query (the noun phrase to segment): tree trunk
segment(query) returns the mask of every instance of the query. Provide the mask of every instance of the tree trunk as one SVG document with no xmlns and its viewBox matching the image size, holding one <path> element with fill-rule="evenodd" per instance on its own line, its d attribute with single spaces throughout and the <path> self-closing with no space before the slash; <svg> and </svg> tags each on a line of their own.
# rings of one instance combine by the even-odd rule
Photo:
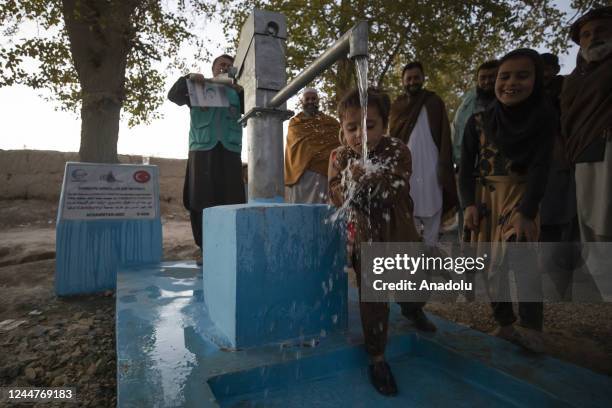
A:
<svg viewBox="0 0 612 408">
<path fill-rule="evenodd" d="M 99 96 L 95 94 L 87 92 L 83 92 L 81 115 L 81 140 L 79 153 L 81 162 L 108 163 L 114 163 L 118 162 L 117 150 L 120 116 L 120 112 L 122 104 L 120 100 L 111 97 Z"/>
<path fill-rule="evenodd" d="M 130 22 L 138 3 L 134 0 L 63 0 L 63 15 L 70 42 L 71 54 L 81 87 L 82 106 L 81 111 L 81 131 L 80 160 L 84 162 L 111 163 L 118 162 L 117 152 L 120 112 L 124 100 L 127 57 L 131 48 L 134 31 Z"/>
</svg>

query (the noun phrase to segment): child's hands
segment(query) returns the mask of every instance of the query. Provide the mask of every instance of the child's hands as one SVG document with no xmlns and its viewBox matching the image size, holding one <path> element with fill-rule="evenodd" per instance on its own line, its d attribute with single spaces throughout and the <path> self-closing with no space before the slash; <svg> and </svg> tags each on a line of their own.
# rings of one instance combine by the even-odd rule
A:
<svg viewBox="0 0 612 408">
<path fill-rule="evenodd" d="M 205 78 L 202 74 L 198 73 L 190 73 L 188 78 L 196 83 L 203 84 L 205 83 Z"/>
<path fill-rule="evenodd" d="M 354 160 L 349 166 L 349 170 L 351 177 L 353 180 L 358 182 L 365 174 L 365 170 L 361 162 L 357 160 Z"/>
<path fill-rule="evenodd" d="M 527 242 L 533 242 L 537 241 L 538 237 L 537 225 L 536 225 L 535 221 L 525 216 L 519 212 L 517 216 L 513 219 L 512 223 L 508 224 L 503 232 L 505 232 L 513 228 L 516 235 L 517 242 L 523 241 L 523 237 Z"/>
</svg>

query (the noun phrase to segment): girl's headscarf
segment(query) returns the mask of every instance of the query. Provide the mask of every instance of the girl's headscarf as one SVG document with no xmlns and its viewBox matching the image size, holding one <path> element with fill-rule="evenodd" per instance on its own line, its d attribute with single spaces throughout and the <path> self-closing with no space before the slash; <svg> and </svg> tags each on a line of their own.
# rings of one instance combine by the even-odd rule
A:
<svg viewBox="0 0 612 408">
<path fill-rule="evenodd" d="M 532 92 L 527 99 L 517 105 L 510 107 L 503 104 L 496 98 L 485 113 L 485 130 L 504 156 L 511 160 L 516 166 L 523 167 L 529 166 L 534 160 L 545 160 L 552 150 L 554 138 L 557 131 L 558 122 L 549 100 L 545 96 L 543 78 L 543 62 L 539 54 L 531 49 L 522 48 L 510 52 L 500 59 L 500 67 L 505 61 L 519 57 L 526 57 L 532 61 L 535 69 L 535 80 Z"/>
</svg>

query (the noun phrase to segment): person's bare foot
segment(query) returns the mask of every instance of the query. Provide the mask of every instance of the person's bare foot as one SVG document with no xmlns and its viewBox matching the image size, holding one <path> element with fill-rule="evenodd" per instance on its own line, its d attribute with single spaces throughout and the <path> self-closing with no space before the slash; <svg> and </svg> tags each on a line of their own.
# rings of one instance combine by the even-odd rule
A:
<svg viewBox="0 0 612 408">
<path fill-rule="evenodd" d="M 431 322 L 422 309 L 418 308 L 419 309 L 409 311 L 405 311 L 402 309 L 403 316 L 412 321 L 414 325 L 418 330 L 431 333 L 436 332 L 437 328 L 433 322 Z"/>
<path fill-rule="evenodd" d="M 536 353 L 544 353 L 544 345 L 541 337 L 537 331 L 523 328 L 519 331 L 514 325 L 508 325 L 497 328 L 492 334 L 493 335 L 518 345 L 528 351 Z"/>
<path fill-rule="evenodd" d="M 397 386 L 389 366 L 384 359 L 384 355 L 377 358 L 373 358 L 371 363 L 369 366 L 369 377 L 372 384 L 379 393 L 385 396 L 394 396 L 398 394 Z"/>
</svg>

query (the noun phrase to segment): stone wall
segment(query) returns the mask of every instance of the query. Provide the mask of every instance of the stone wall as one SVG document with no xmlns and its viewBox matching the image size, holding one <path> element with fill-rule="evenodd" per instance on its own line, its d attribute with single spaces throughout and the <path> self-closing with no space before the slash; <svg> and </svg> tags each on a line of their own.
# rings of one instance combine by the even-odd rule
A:
<svg viewBox="0 0 612 408">
<path fill-rule="evenodd" d="M 78 161 L 78 154 L 74 152 L 66 152 L 35 150 L 0 150 L 0 200 L 15 199 L 34 199 L 50 201 L 58 203 L 66 161 Z M 185 172 L 186 160 L 158 158 L 151 157 L 150 164 L 159 166 L 160 176 L 160 201 L 172 204 L 182 204 L 182 192 Z M 119 155 L 120 163 L 129 163 L 138 164 L 142 163 L 142 157 L 133 155 Z"/>
</svg>

